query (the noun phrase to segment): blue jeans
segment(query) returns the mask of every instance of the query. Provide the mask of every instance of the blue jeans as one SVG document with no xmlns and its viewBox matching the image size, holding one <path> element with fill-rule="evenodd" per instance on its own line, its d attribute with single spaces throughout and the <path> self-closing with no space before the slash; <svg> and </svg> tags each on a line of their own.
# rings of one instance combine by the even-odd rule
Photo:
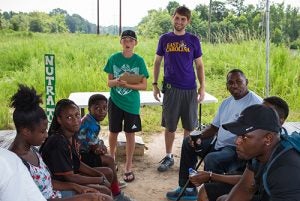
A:
<svg viewBox="0 0 300 201">
<path fill-rule="evenodd" d="M 245 165 L 244 161 L 238 159 L 234 146 L 229 146 L 221 148 L 222 149 L 215 150 L 214 146 L 215 145 L 211 143 L 214 137 L 203 140 L 200 146 L 196 148 L 191 147 L 189 143 L 189 137 L 186 137 L 183 141 L 182 145 L 180 162 L 179 179 L 179 186 L 183 187 L 187 181 L 189 175 L 188 168 L 194 168 L 195 170 L 198 160 L 198 156 L 204 159 L 204 171 L 211 171 L 215 173 L 226 173 L 230 172 L 243 171 Z M 194 187 L 193 183 L 189 183 L 188 187 Z M 196 151 L 200 149 L 202 151 Z"/>
<path fill-rule="evenodd" d="M 65 191 L 61 191 L 62 197 L 63 198 L 67 198 L 72 197 L 77 194 L 76 193 L 76 192 L 71 190 L 67 190 L 69 191 L 66 190 Z"/>
<path fill-rule="evenodd" d="M 229 173 L 238 172 L 245 167 L 245 161 L 239 160 L 236 151 L 236 147 L 232 146 L 226 146 L 218 150 L 216 150 L 207 154 L 204 159 L 204 170 L 207 171 L 211 171 L 218 174 Z"/>
</svg>

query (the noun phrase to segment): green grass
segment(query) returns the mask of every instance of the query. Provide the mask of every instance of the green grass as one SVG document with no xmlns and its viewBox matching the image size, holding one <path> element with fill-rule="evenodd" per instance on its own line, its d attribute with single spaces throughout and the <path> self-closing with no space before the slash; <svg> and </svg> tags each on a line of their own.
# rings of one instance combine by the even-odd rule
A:
<svg viewBox="0 0 300 201">
<path fill-rule="evenodd" d="M 44 54 L 50 53 L 55 54 L 56 62 L 56 101 L 62 98 L 67 98 L 71 92 L 82 91 L 108 91 L 107 82 L 107 74 L 103 72 L 103 68 L 107 60 L 112 53 L 120 50 L 119 38 L 115 36 L 105 36 L 74 34 L 37 34 L 18 32 L 0 32 L 0 102 L 1 106 L 0 111 L 0 129 L 10 128 L 12 124 L 11 109 L 9 109 L 9 98 L 15 93 L 18 83 L 22 83 L 30 86 L 34 86 L 40 93 L 44 93 Z M 206 80 L 206 91 L 212 94 L 218 98 L 219 102 L 215 104 L 211 104 L 203 105 L 203 115 L 202 122 L 207 123 L 211 122 L 221 101 L 229 95 L 225 87 L 225 77 L 228 71 L 233 68 L 239 68 L 244 71 L 249 80 L 249 88 L 263 97 L 265 96 L 265 45 L 263 41 L 254 40 L 228 44 L 203 44 L 203 58 L 205 66 Z M 278 47 L 271 45 L 270 72 L 270 95 L 276 95 L 282 97 L 290 104 L 291 113 L 287 121 L 299 121 L 300 116 L 299 97 L 300 73 L 300 58 L 295 54 L 291 54 L 288 48 L 280 46 Z M 153 64 L 156 47 L 158 39 L 148 39 L 139 37 L 139 43 L 135 51 L 144 58 L 150 74 L 147 90 L 151 90 Z M 161 107 L 148 106 L 141 108 L 141 115 L 144 133 L 161 131 L 160 123 L 161 115 Z M 107 125 L 107 118 L 102 124 Z"/>
</svg>

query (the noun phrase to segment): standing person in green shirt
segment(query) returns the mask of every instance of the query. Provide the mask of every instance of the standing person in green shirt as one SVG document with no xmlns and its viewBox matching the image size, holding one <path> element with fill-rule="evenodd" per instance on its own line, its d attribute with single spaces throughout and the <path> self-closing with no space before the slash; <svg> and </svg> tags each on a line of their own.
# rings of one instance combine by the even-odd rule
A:
<svg viewBox="0 0 300 201">
<path fill-rule="evenodd" d="M 114 54 L 109 58 L 105 67 L 104 70 L 108 75 L 108 86 L 111 88 L 108 106 L 109 128 L 110 133 L 109 136 L 109 144 L 110 154 L 115 158 L 118 133 L 124 130 L 126 137 L 126 160 L 123 181 L 130 182 L 134 180 L 134 175 L 132 169 L 132 163 L 135 144 L 135 132 L 141 131 L 140 106 L 140 97 L 139 90 L 145 90 L 147 87 L 147 79 L 149 76 L 144 60 L 142 57 L 134 53 L 134 48 L 137 44 L 137 37 L 135 32 L 131 30 L 125 30 L 121 35 L 120 43 L 122 47 L 122 51 Z M 130 74 L 141 75 L 142 77 L 140 82 L 133 84 L 119 78 L 125 73 Z"/>
</svg>

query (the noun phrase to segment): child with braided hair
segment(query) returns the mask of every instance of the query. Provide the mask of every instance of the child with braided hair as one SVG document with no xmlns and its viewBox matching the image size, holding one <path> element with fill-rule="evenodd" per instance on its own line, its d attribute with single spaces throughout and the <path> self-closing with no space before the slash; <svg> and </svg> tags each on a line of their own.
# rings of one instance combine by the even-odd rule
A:
<svg viewBox="0 0 300 201">
<path fill-rule="evenodd" d="M 36 93 L 35 89 L 23 85 L 19 85 L 19 90 L 11 97 L 11 106 L 15 108 L 13 115 L 13 119 L 17 133 L 15 138 L 9 149 L 19 156 L 27 167 L 33 179 L 39 188 L 44 197 L 48 200 L 84 201 L 92 200 L 93 201 L 112 201 L 111 197 L 103 194 L 92 188 L 81 185 L 71 182 L 63 182 L 52 179 L 49 171 L 42 158 L 39 154 L 35 146 L 39 146 L 45 141 L 48 136 L 47 131 L 47 117 L 43 109 L 39 105 L 41 102 L 41 96 Z M 73 191 L 78 194 L 71 197 L 59 199 L 63 196 L 60 191 Z"/>
</svg>

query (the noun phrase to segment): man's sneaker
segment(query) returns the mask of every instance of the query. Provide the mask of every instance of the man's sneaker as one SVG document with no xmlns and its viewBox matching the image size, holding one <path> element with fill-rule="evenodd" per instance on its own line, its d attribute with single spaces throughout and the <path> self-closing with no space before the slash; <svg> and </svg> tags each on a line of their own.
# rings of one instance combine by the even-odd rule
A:
<svg viewBox="0 0 300 201">
<path fill-rule="evenodd" d="M 170 167 L 174 165 L 174 159 L 172 156 L 171 158 L 167 156 L 165 156 L 160 162 L 160 164 L 158 168 L 156 169 L 160 172 L 163 172 L 168 170 Z"/>
<path fill-rule="evenodd" d="M 114 197 L 114 201 L 134 201 L 134 200 L 125 195 L 122 191 L 120 194 Z"/>
<path fill-rule="evenodd" d="M 197 200 L 197 189 L 195 188 L 194 187 L 192 191 L 189 191 L 185 190 L 180 200 L 187 200 L 189 201 L 194 200 L 192 201 Z M 166 199 L 172 200 L 176 200 L 178 197 L 182 189 L 182 187 L 178 187 L 178 188 L 172 191 L 167 192 L 166 197 L 168 198 Z"/>
</svg>

